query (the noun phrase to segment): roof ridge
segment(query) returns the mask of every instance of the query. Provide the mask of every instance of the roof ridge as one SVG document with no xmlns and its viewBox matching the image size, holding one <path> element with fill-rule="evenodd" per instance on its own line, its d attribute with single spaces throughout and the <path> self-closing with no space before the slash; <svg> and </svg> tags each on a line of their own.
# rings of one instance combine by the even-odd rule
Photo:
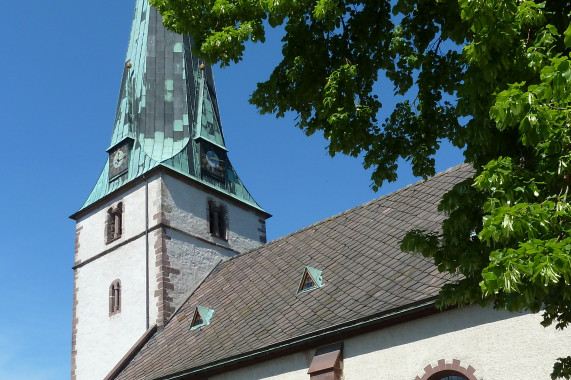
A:
<svg viewBox="0 0 571 380">
<path fill-rule="evenodd" d="M 271 241 L 261 246 L 239 255 L 231 258 L 230 260 L 252 253 L 263 247 L 266 247 L 274 244 L 293 235 L 310 229 L 335 219 L 355 210 L 363 208 L 373 203 L 381 200 L 390 196 L 393 196 L 411 188 L 433 180 L 444 175 L 470 165 L 467 163 L 462 163 L 435 174 L 435 175 L 426 179 L 423 179 L 387 194 L 381 196 L 359 205 L 319 221 Z"/>
</svg>

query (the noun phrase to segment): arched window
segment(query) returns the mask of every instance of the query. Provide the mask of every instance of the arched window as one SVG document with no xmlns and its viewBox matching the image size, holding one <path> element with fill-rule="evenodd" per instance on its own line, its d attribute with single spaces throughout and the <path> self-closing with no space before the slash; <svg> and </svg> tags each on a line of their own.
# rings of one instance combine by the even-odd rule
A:
<svg viewBox="0 0 571 380">
<path fill-rule="evenodd" d="M 470 364 L 466 368 L 461 365 L 459 360 L 453 358 L 452 363 L 446 364 L 446 360 L 440 359 L 437 366 L 429 365 L 425 367 L 425 373 L 421 376 L 417 376 L 414 380 L 478 380 L 474 373 L 476 371 Z"/>
<path fill-rule="evenodd" d="M 208 203 L 209 232 L 213 236 L 226 240 L 227 238 L 227 212 L 226 208 L 223 204 L 217 205 L 211 199 Z"/>
<path fill-rule="evenodd" d="M 112 207 L 108 209 L 107 215 L 106 230 L 106 243 L 109 243 L 115 240 L 120 238 L 122 234 L 122 221 L 123 205 L 121 201 L 116 207 Z"/>
<path fill-rule="evenodd" d="M 431 380 L 468 380 L 467 378 L 460 374 L 453 374 L 438 373 L 428 379 Z M 450 373 L 454 372 L 450 371 Z"/>
<path fill-rule="evenodd" d="M 109 288 L 109 314 L 110 316 L 120 312 L 121 308 L 121 284 L 119 278 L 118 280 L 113 281 Z"/>
</svg>

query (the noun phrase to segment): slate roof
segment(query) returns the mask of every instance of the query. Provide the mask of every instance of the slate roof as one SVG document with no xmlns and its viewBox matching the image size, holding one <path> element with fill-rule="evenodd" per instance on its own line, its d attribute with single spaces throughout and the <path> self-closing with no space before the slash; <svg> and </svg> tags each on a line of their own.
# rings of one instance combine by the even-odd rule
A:
<svg viewBox="0 0 571 380">
<path fill-rule="evenodd" d="M 444 216 L 436 211 L 441 195 L 455 184 L 473 175 L 473 169 L 467 165 L 460 165 L 440 174 L 310 226 L 252 251 L 219 264 L 161 331 L 154 334 L 117 378 L 122 379 L 147 379 L 168 378 L 172 375 L 244 355 L 354 321 L 405 307 L 426 300 L 432 300 L 449 277 L 438 272 L 431 261 L 420 256 L 402 252 L 399 248 L 399 242 L 407 231 L 417 228 L 434 231 L 439 229 Z M 305 265 L 322 270 L 324 287 L 295 295 Z M 215 310 L 208 327 L 188 331 L 196 305 Z"/>
</svg>

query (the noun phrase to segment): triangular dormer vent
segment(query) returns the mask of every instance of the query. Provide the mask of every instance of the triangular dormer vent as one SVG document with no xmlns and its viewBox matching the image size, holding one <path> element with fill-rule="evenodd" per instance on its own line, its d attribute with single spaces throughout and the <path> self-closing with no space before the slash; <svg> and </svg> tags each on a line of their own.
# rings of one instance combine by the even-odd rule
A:
<svg viewBox="0 0 571 380">
<path fill-rule="evenodd" d="M 214 310 L 203 307 L 197 305 L 194 313 L 192 321 L 190 327 L 190 331 L 210 324 L 210 320 L 214 312 Z"/>
<path fill-rule="evenodd" d="M 322 277 L 322 271 L 308 266 L 307 265 L 304 269 L 300 282 L 298 286 L 297 294 L 313 290 L 319 288 L 323 286 Z"/>
</svg>

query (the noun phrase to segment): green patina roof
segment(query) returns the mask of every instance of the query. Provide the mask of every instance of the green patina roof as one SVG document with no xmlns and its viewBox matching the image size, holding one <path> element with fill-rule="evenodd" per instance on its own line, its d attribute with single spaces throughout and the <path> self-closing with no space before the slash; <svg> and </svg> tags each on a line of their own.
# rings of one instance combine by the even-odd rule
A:
<svg viewBox="0 0 571 380">
<path fill-rule="evenodd" d="M 108 151 L 128 140 L 133 142 L 129 158 L 127 173 L 109 183 L 109 160 L 105 166 L 98 181 L 82 208 L 83 209 L 154 168 L 158 166 L 163 166 L 218 190 L 238 200 L 263 211 L 246 189 L 229 161 L 226 165 L 226 182 L 221 182 L 200 174 L 200 141 L 205 140 L 226 151 L 211 67 L 191 52 L 192 37 L 175 34 L 163 28 L 161 17 L 157 10 L 149 6 L 147 0 L 137 0 L 112 136 Z"/>
<path fill-rule="evenodd" d="M 195 315 L 193 318 L 193 322 L 197 313 L 199 314 L 201 318 L 203 323 L 197 324 L 193 326 L 191 324 L 190 330 L 193 330 L 201 327 L 204 326 L 210 325 L 210 320 L 213 314 L 214 314 L 214 310 L 204 307 L 197 305 L 195 311 Z"/>
<path fill-rule="evenodd" d="M 322 271 L 312 267 L 306 266 L 305 267 L 298 285 L 298 293 L 302 293 L 308 291 L 318 288 L 322 287 L 323 285 L 322 275 Z M 315 287 L 306 290 L 302 290 L 303 283 L 306 273 L 308 273 L 311 277 L 312 278 L 314 283 L 315 283 Z"/>
</svg>

